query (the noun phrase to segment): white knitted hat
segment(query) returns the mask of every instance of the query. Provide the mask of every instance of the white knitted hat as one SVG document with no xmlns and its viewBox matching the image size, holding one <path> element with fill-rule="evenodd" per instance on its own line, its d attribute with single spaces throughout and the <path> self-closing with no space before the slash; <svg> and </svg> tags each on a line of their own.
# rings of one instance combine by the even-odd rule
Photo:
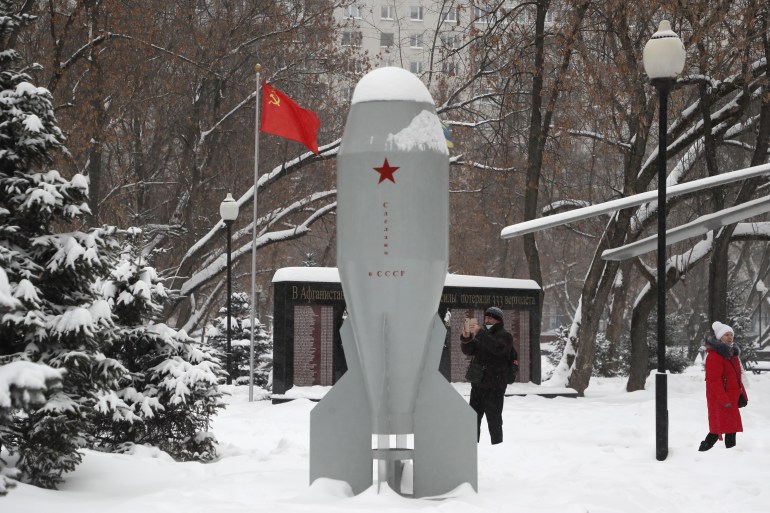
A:
<svg viewBox="0 0 770 513">
<path fill-rule="evenodd" d="M 712 328 L 714 332 L 715 336 L 717 340 L 721 340 L 721 337 L 727 333 L 734 333 L 733 329 L 728 325 L 722 323 L 718 321 L 716 321 L 712 324 Z"/>
</svg>

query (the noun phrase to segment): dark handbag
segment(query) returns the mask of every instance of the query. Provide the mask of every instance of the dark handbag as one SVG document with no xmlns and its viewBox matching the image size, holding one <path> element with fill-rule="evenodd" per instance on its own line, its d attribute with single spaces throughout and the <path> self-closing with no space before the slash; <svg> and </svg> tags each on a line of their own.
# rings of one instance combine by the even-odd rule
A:
<svg viewBox="0 0 770 513">
<path fill-rule="evenodd" d="M 734 366 L 730 362 L 730 365 L 733 369 L 739 382 L 739 386 L 741 390 L 738 400 L 738 408 L 744 408 L 748 403 L 746 395 L 744 394 L 742 382 L 738 373 Z"/>
<path fill-rule="evenodd" d="M 471 361 L 468 366 L 465 376 L 465 381 L 472 383 L 478 383 L 482 380 L 484 372 L 484 366 L 474 361 Z"/>
</svg>

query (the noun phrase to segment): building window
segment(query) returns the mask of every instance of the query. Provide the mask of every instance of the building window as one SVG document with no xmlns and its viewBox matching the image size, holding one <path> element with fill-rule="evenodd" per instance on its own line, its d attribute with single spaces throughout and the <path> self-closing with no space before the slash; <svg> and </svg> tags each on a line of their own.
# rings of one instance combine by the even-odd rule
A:
<svg viewBox="0 0 770 513">
<path fill-rule="evenodd" d="M 347 7 L 347 13 L 346 17 L 350 19 L 361 19 L 360 7 L 356 5 L 351 5 Z"/>
<path fill-rule="evenodd" d="M 423 41 L 422 34 L 414 34 L 410 35 L 410 47 L 415 48 L 422 48 L 423 46 Z"/>
<path fill-rule="evenodd" d="M 449 49 L 456 49 L 458 46 L 459 39 L 458 35 L 454 34 L 442 34 L 441 38 L 444 48 Z"/>
<path fill-rule="evenodd" d="M 421 6 L 411 6 L 410 11 L 410 20 L 413 21 L 423 21 L 423 7 Z"/>
<path fill-rule="evenodd" d="M 444 61 L 442 64 L 442 71 L 448 75 L 453 76 L 457 74 L 457 64 L 456 62 L 448 61 Z"/>
<path fill-rule="evenodd" d="M 420 61 L 414 61 L 410 62 L 410 71 L 415 74 L 420 74 L 423 70 L 423 63 Z"/>
<path fill-rule="evenodd" d="M 348 63 L 348 71 L 358 75 L 363 74 L 366 67 L 364 60 L 360 59 L 351 59 Z"/>
<path fill-rule="evenodd" d="M 381 20 L 393 20 L 395 17 L 395 5 L 381 5 Z"/>
<path fill-rule="evenodd" d="M 483 24 L 489 23 L 489 13 L 480 7 L 473 7 L 473 13 L 474 23 L 480 23 L 478 24 L 485 23 Z"/>
<path fill-rule="evenodd" d="M 446 12 L 442 16 L 442 22 L 447 23 L 457 23 L 459 18 L 458 13 L 459 8 L 455 7 Z"/>
<path fill-rule="evenodd" d="M 394 43 L 394 34 L 392 33 L 386 33 L 384 32 L 380 34 L 380 47 L 392 47 Z"/>
<path fill-rule="evenodd" d="M 347 46 L 360 47 L 362 42 L 362 33 L 357 31 L 343 31 L 342 40 L 342 45 Z"/>
</svg>

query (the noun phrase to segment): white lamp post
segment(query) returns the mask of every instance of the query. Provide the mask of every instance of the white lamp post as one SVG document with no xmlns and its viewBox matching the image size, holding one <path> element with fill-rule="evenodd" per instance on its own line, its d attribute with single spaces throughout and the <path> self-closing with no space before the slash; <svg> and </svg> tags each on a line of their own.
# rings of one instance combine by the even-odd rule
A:
<svg viewBox="0 0 770 513">
<path fill-rule="evenodd" d="M 658 342 L 657 353 L 658 367 L 656 377 L 656 458 L 661 461 L 666 459 L 668 450 L 667 376 L 665 372 L 665 325 L 666 303 L 666 168 L 667 134 L 667 106 L 668 96 L 684 66 L 686 54 L 682 41 L 671 29 L 669 21 L 662 20 L 658 30 L 646 44 L 643 51 L 643 62 L 645 70 L 653 85 L 659 91 L 659 143 L 658 166 L 658 248 L 657 252 L 658 270 L 657 280 L 658 302 Z"/>
<path fill-rule="evenodd" d="M 227 333 L 226 337 L 227 341 L 226 346 L 226 369 L 228 374 L 226 384 L 232 384 L 232 361 L 231 338 L 231 255 L 231 227 L 238 215 L 239 206 L 230 193 L 228 193 L 225 199 L 220 205 L 220 215 L 227 228 L 227 318 L 226 325 Z"/>
</svg>

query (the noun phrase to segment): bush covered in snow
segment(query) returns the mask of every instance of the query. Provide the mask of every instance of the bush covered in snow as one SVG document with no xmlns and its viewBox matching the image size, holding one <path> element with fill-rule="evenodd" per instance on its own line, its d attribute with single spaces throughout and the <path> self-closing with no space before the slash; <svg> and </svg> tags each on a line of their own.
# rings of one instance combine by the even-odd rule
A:
<svg viewBox="0 0 770 513">
<path fill-rule="evenodd" d="M 623 336 L 620 341 L 613 346 L 606 338 L 604 333 L 599 332 L 597 336 L 595 357 L 592 363 L 592 376 L 599 377 L 605 377 L 628 376 L 630 370 L 631 350 L 629 336 Z M 666 369 L 672 373 L 682 373 L 694 362 L 687 356 L 687 344 L 680 342 L 679 347 L 667 347 L 666 354 Z M 562 326 L 557 329 L 557 339 L 553 344 L 553 351 L 547 354 L 547 359 L 551 367 L 555 368 L 561 360 L 569 338 L 569 327 Z M 647 362 L 647 370 L 657 368 L 657 338 L 651 329 L 648 335 Z M 670 314 L 667 318 L 667 339 L 669 343 L 682 341 L 681 325 Z M 652 320 L 650 325 L 654 328 L 656 320 Z M 544 381 L 551 376 L 543 376 Z"/>
<path fill-rule="evenodd" d="M 109 346 L 105 351 L 106 356 L 120 362 L 127 371 L 109 392 L 101 396 L 93 414 L 92 433 L 95 448 L 111 451 L 123 450 L 127 444 L 147 444 L 155 446 L 182 460 L 211 460 L 216 454 L 214 437 L 209 431 L 209 420 L 223 404 L 216 384 L 223 372 L 215 352 L 207 347 L 201 347 L 184 332 L 154 321 L 168 295 L 154 269 L 144 262 L 140 249 L 127 240 L 120 258 L 108 277 L 99 283 L 103 297 L 113 312 L 115 325 Z M 142 239 L 135 229 L 132 233 L 134 239 Z"/>
<path fill-rule="evenodd" d="M 241 292 L 234 292 L 231 297 L 231 342 L 232 364 L 233 371 L 232 382 L 237 385 L 244 385 L 249 383 L 251 333 L 250 327 L 251 321 L 251 302 L 248 294 Z M 255 318 L 254 349 L 254 385 L 267 389 L 272 371 L 272 335 L 259 320 Z M 226 367 L 227 325 L 227 309 L 224 305 L 219 312 L 219 316 L 210 324 L 205 327 L 205 339 L 208 344 L 217 349 L 222 356 L 221 365 Z"/>
<path fill-rule="evenodd" d="M 0 449 L 7 444 L 6 437 L 11 432 L 13 424 L 13 412 L 18 411 L 30 411 L 40 407 L 46 403 L 46 397 L 49 392 L 53 392 L 61 388 L 62 372 L 45 365 L 24 361 L 14 361 L 7 364 L 0 359 Z M 6 462 L 0 456 L 0 496 L 5 495 L 8 489 L 13 486 L 13 481 L 6 478 L 19 477 L 19 471 L 14 468 L 5 467 Z M 0 279 L 0 293 L 4 293 L 2 279 Z M 6 273 L 0 268 L 0 278 L 4 277 Z"/>
</svg>

